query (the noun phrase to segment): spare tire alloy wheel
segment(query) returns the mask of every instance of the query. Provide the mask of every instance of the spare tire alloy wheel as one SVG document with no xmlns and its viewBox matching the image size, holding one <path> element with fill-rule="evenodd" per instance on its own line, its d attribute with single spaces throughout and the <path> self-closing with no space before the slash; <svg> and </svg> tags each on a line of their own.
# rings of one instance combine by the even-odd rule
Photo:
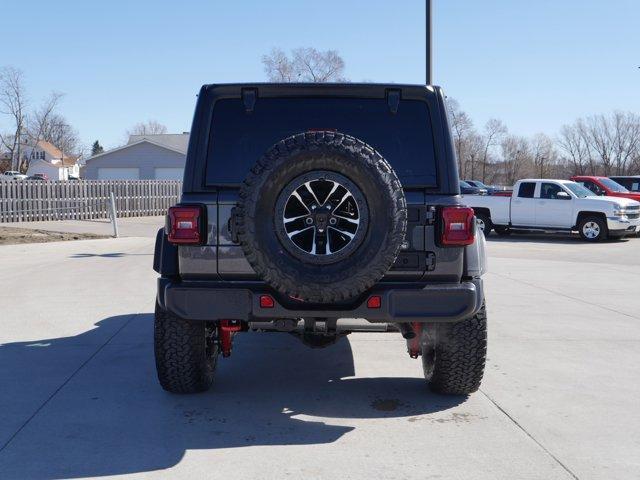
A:
<svg viewBox="0 0 640 480">
<path fill-rule="evenodd" d="M 388 162 L 370 146 L 354 137 L 330 131 L 315 131 L 294 135 L 279 142 L 266 152 L 249 173 L 241 189 L 236 220 L 239 240 L 246 258 L 258 275 L 268 284 L 282 294 L 312 303 L 331 303 L 355 298 L 378 282 L 394 263 L 404 240 L 407 217 L 405 197 L 401 184 Z"/>
<path fill-rule="evenodd" d="M 276 215 L 275 219 L 276 231 L 284 247 L 294 256 L 303 261 L 315 264 L 324 264 L 339 261 L 354 252 L 362 241 L 367 231 L 369 214 L 367 204 L 361 191 L 355 184 L 341 174 L 327 171 L 316 171 L 301 176 L 293 180 L 281 192 L 276 205 Z"/>
</svg>

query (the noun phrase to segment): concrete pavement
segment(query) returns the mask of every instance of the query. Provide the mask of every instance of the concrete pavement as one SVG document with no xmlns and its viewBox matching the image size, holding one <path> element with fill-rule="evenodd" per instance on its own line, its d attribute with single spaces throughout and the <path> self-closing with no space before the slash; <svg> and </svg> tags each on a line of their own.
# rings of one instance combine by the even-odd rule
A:
<svg viewBox="0 0 640 480">
<path fill-rule="evenodd" d="M 152 314 L 156 275 L 151 269 L 153 239 L 140 237 L 0 247 L 0 410 L 0 479 L 71 478 L 126 475 L 135 478 L 287 478 L 618 479 L 640 478 L 640 414 L 637 409 L 640 352 L 638 280 L 640 261 L 640 240 L 592 245 L 565 238 L 518 236 L 489 240 L 490 272 L 486 277 L 490 328 L 489 362 L 481 391 L 467 399 L 430 394 L 423 385 L 420 363 L 407 357 L 403 340 L 396 334 L 355 334 L 328 349 L 310 350 L 288 334 L 240 334 L 232 358 L 221 359 L 214 390 L 198 396 L 172 396 L 160 390 L 155 378 L 152 347 Z"/>
</svg>

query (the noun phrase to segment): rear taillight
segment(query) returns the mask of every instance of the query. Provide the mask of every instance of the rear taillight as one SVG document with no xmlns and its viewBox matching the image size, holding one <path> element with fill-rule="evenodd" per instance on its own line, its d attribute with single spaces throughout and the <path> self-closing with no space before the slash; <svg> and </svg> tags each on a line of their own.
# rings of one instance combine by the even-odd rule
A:
<svg viewBox="0 0 640 480">
<path fill-rule="evenodd" d="M 275 304 L 274 298 L 269 295 L 261 295 L 259 298 L 259 302 L 260 308 L 274 308 Z"/>
<path fill-rule="evenodd" d="M 203 216 L 201 206 L 175 206 L 168 209 L 168 239 L 170 243 L 179 244 L 199 244 L 202 240 L 202 233 L 201 221 Z"/>
<path fill-rule="evenodd" d="M 381 296 L 379 295 L 374 295 L 370 297 L 369 297 L 367 301 L 367 307 L 370 309 L 377 309 L 381 308 Z"/>
<path fill-rule="evenodd" d="M 472 244 L 475 238 L 475 219 L 473 209 L 468 207 L 445 207 L 441 210 L 442 220 L 441 245 L 446 246 L 464 246 Z"/>
</svg>

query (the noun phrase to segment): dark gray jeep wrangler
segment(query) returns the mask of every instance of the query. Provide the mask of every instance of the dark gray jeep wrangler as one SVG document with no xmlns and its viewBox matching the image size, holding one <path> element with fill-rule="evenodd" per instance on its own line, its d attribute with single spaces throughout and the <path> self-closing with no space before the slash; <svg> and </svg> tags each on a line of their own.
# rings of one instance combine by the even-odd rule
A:
<svg viewBox="0 0 640 480">
<path fill-rule="evenodd" d="M 204 392 L 211 386 L 219 354 L 229 357 L 235 333 L 273 330 L 293 334 L 312 347 L 326 347 L 351 332 L 398 332 L 406 339 L 410 357 L 422 357 L 425 379 L 434 392 L 465 395 L 478 389 L 483 374 L 486 351 L 486 320 L 482 279 L 485 268 L 484 236 L 476 230 L 474 211 L 461 204 L 457 167 L 442 91 L 437 87 L 365 84 L 236 84 L 203 86 L 198 98 L 187 156 L 182 201 L 168 212 L 166 227 L 158 232 L 153 267 L 160 274 L 155 317 L 155 353 L 158 376 L 163 389 L 178 393 Z"/>
</svg>

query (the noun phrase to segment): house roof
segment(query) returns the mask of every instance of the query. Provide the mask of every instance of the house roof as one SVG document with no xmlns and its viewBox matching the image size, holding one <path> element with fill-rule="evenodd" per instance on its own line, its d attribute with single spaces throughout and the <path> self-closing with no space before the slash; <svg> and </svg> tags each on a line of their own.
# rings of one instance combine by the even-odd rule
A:
<svg viewBox="0 0 640 480">
<path fill-rule="evenodd" d="M 137 136 L 130 136 L 129 142 L 125 145 L 115 148 L 93 156 L 87 159 L 86 163 L 94 159 L 101 157 L 144 143 L 148 143 L 186 156 L 189 133 L 185 134 L 172 134 Z M 182 137 L 182 140 L 177 140 L 169 141 L 165 138 L 163 143 L 154 137 L 170 137 Z M 130 141 L 135 137 L 139 137 L 134 142 Z M 184 146 L 179 145 L 183 142 Z"/>
<path fill-rule="evenodd" d="M 50 155 L 56 158 L 61 158 L 63 154 L 62 151 L 49 142 L 48 141 L 40 140 L 36 145 Z"/>
<path fill-rule="evenodd" d="M 143 135 L 130 135 L 128 142 L 129 145 L 137 143 L 143 140 L 147 140 L 153 143 L 167 147 L 174 150 L 180 151 L 186 154 L 189 140 L 189 133 L 183 133 L 179 134 L 165 134 Z"/>
<path fill-rule="evenodd" d="M 70 166 L 75 165 L 79 157 L 72 155 L 64 154 L 64 158 L 62 151 L 54 145 L 47 141 L 41 140 L 37 142 L 37 147 L 38 147 L 50 155 L 55 159 L 62 159 L 62 166 Z"/>
<path fill-rule="evenodd" d="M 63 158 L 62 151 L 52 143 L 45 140 L 39 140 L 36 146 L 47 153 L 52 156 L 54 160 L 58 160 L 62 159 L 61 167 L 69 167 L 75 165 L 80 157 L 79 155 L 69 155 L 65 153 Z M 52 165 L 57 165 L 57 163 L 52 163 Z"/>
</svg>

